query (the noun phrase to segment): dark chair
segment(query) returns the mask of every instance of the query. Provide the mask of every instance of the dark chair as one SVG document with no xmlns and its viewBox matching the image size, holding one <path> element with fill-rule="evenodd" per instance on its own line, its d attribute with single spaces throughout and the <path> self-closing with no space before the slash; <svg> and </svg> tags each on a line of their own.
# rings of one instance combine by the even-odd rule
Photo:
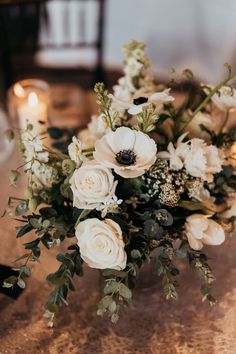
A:
<svg viewBox="0 0 236 354">
<path fill-rule="evenodd" d="M 40 17 L 44 16 L 44 22 L 47 23 L 48 19 L 46 8 L 46 3 L 50 0 L 0 0 L 0 71 L 2 71 L 0 78 L 2 81 L 1 85 L 6 89 L 19 77 L 19 72 L 24 73 L 24 68 L 22 71 L 22 66 L 27 68 L 28 63 L 33 67 L 37 68 L 38 64 L 33 59 L 36 52 L 42 48 L 39 42 Z M 79 1 L 98 1 L 97 34 L 94 43 L 77 43 L 72 46 L 68 43 L 63 43 L 61 46 L 62 49 L 71 47 L 75 48 L 93 48 L 96 52 L 96 62 L 92 71 L 94 77 L 94 81 L 104 81 L 103 60 L 103 41 L 105 9 L 105 0 L 76 0 Z M 79 68 L 66 70 L 67 72 L 72 71 L 79 70 Z M 53 47 L 53 44 L 47 45 L 45 47 Z M 53 68 L 51 68 L 50 73 L 52 72 Z"/>
</svg>

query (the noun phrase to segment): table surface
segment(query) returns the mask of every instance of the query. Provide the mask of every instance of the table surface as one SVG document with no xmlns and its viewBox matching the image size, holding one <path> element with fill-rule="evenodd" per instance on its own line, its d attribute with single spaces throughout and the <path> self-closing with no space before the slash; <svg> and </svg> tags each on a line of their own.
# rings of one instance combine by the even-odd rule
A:
<svg viewBox="0 0 236 354">
<path fill-rule="evenodd" d="M 140 288 L 134 291 L 133 307 L 129 310 L 123 309 L 119 323 L 113 326 L 108 320 L 96 316 L 96 305 L 101 295 L 101 286 L 98 271 L 86 268 L 84 277 L 76 280 L 76 291 L 69 296 L 69 307 L 63 309 L 59 315 L 57 327 L 52 329 L 47 328 L 47 324 L 43 316 L 43 307 L 51 287 L 45 282 L 46 275 L 57 268 L 58 264 L 55 260 L 55 250 L 51 251 L 44 250 L 40 264 L 34 264 L 32 277 L 28 280 L 27 287 L 17 301 L 12 300 L 0 294 L 0 354 L 27 353 L 60 354 L 58 353 L 87 354 L 98 353 L 147 354 L 151 353 L 158 354 L 236 354 L 236 259 L 234 250 L 236 246 L 236 238 L 229 238 L 221 247 L 214 247 L 207 249 L 216 278 L 214 294 L 218 301 L 216 305 L 212 307 L 206 303 L 202 303 L 200 293 L 198 289 L 200 285 L 199 280 L 188 267 L 182 267 L 180 276 L 179 299 L 176 303 L 165 300 L 161 290 L 160 279 L 156 281 L 152 287 L 141 283 Z M 0 263 L 8 264 L 23 253 L 22 240 L 15 240 L 14 223 L 7 218 L 2 218 L 0 222 L 0 236 L 1 242 Z M 8 176 L 8 171 L 19 165 L 19 159 L 16 152 L 4 166 L 0 166 L 1 192 L 0 212 L 2 212 L 9 194 L 17 196 L 22 195 L 24 186 L 22 181 L 17 188 L 9 187 Z M 83 98 L 90 110 L 89 114 L 93 113 L 96 109 L 93 95 L 86 93 Z M 63 94 L 70 91 L 61 88 Z M 65 124 L 65 118 L 61 119 L 61 125 Z M 76 92 L 81 99 L 81 91 Z"/>
</svg>

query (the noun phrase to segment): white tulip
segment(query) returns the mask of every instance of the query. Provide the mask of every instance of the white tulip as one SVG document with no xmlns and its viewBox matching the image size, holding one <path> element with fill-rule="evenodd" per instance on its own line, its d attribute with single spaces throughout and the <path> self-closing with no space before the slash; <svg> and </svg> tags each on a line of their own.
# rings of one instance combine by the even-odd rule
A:
<svg viewBox="0 0 236 354">
<path fill-rule="evenodd" d="M 185 225 L 185 230 L 188 241 L 192 249 L 197 250 L 201 250 L 204 244 L 209 245 L 219 245 L 223 243 L 225 239 L 225 235 L 224 230 L 221 225 L 208 217 L 210 216 L 199 214 L 194 214 L 187 217 Z"/>
<path fill-rule="evenodd" d="M 99 140 L 96 141 L 95 146 L 94 158 L 102 164 L 113 169 L 119 175 L 125 178 L 134 178 L 142 175 L 155 163 L 157 148 L 154 140 L 142 132 L 133 130 L 126 127 L 120 127 L 115 132 L 111 131 L 105 135 Z"/>
<path fill-rule="evenodd" d="M 73 205 L 80 209 L 94 209 L 113 198 L 117 184 L 117 181 L 114 181 L 114 176 L 109 168 L 105 167 L 93 160 L 86 162 L 79 168 L 75 170 L 70 180 L 71 189 L 73 193 Z"/>
<path fill-rule="evenodd" d="M 127 256 L 124 247 L 125 247 L 122 236 L 122 232 L 120 227 L 117 223 L 110 219 L 106 219 L 103 221 L 95 218 L 91 218 L 84 221 L 80 222 L 76 228 L 76 236 L 80 249 L 81 257 L 90 267 L 98 269 L 112 269 L 121 270 L 126 267 Z"/>
</svg>

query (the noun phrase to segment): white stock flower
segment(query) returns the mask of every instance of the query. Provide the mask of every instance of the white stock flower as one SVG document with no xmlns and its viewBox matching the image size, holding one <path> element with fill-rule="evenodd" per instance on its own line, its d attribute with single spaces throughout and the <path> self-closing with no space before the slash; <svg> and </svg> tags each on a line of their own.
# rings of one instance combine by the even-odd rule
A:
<svg viewBox="0 0 236 354">
<path fill-rule="evenodd" d="M 194 214 L 187 217 L 185 225 L 185 230 L 188 241 L 192 249 L 197 250 L 201 250 L 204 244 L 209 245 L 219 245 L 223 243 L 225 239 L 225 235 L 224 230 L 220 224 L 209 218 L 209 216 L 200 214 Z"/>
<path fill-rule="evenodd" d="M 134 178 L 142 175 L 155 163 L 157 150 L 155 141 L 142 132 L 133 130 L 126 127 L 120 127 L 115 132 L 111 131 L 105 135 L 100 139 L 96 141 L 95 146 L 94 158 L 102 164 L 113 169 L 119 175 L 125 178 Z"/>
<path fill-rule="evenodd" d="M 174 170 L 179 170 L 185 167 L 187 173 L 194 177 L 198 177 L 205 181 L 212 182 L 214 174 L 220 172 L 222 168 L 222 161 L 219 150 L 215 146 L 211 145 L 207 145 L 202 139 L 195 138 L 183 143 L 183 140 L 186 137 L 187 133 L 184 133 L 178 140 L 176 144 L 176 149 L 173 144 L 174 143 L 169 143 L 166 151 L 158 153 L 158 157 L 170 160 L 170 167 Z"/>
<path fill-rule="evenodd" d="M 205 126 L 206 128 L 210 130 L 214 130 L 216 127 L 216 125 L 212 118 L 210 114 L 199 112 L 199 114 L 198 112 L 183 131 L 188 132 L 188 136 L 191 138 L 201 138 L 207 141 L 210 137 L 210 135 L 205 131 L 201 128 L 201 125 Z"/>
<path fill-rule="evenodd" d="M 131 57 L 126 60 L 124 69 L 125 75 L 129 76 L 130 77 L 134 77 L 139 75 L 141 70 L 142 70 L 143 66 L 144 65 L 135 59 L 136 58 Z"/>
<path fill-rule="evenodd" d="M 151 103 L 155 104 L 158 108 L 162 107 L 164 103 L 167 103 L 173 101 L 174 99 L 173 97 L 169 95 L 169 93 L 170 89 L 167 89 L 163 91 L 150 94 L 141 94 L 140 92 L 140 95 L 131 99 L 128 98 L 124 99 L 120 99 L 111 94 L 109 96 L 112 100 L 112 108 L 117 111 L 121 112 L 125 110 L 127 110 L 129 114 L 134 115 L 141 113 L 145 107 Z"/>
<path fill-rule="evenodd" d="M 224 111 L 228 110 L 229 109 L 236 108 L 236 90 L 233 88 L 229 86 L 223 86 L 213 95 L 211 99 L 212 99 L 213 103 L 220 109 Z M 210 90 L 208 89 L 213 89 L 214 87 L 215 86 L 208 85 L 204 90 L 206 94 L 209 94 Z"/>
<path fill-rule="evenodd" d="M 70 180 L 71 189 L 73 193 L 73 205 L 80 209 L 94 209 L 113 198 L 118 181 L 114 181 L 114 176 L 109 168 L 105 167 L 93 160 L 86 162 L 79 168 L 75 170 Z"/>
<path fill-rule="evenodd" d="M 82 142 L 74 136 L 72 139 L 72 143 L 69 144 L 68 149 L 69 156 L 72 161 L 74 161 L 77 167 L 81 165 L 84 160 L 85 162 L 86 158 L 82 152 Z"/>
<path fill-rule="evenodd" d="M 120 227 L 117 223 L 110 219 L 106 219 L 103 221 L 95 218 L 91 218 L 84 221 L 80 222 L 76 228 L 76 236 L 80 250 L 82 259 L 87 263 L 90 267 L 98 269 L 112 269 L 121 270 L 126 267 L 127 256 L 124 249 L 125 245 L 122 236 L 122 232 Z"/>
<path fill-rule="evenodd" d="M 55 184 L 58 180 L 58 174 L 57 170 L 53 167 L 49 165 L 42 163 L 41 163 L 38 161 L 34 161 L 32 165 L 32 171 L 35 176 L 38 180 L 43 185 L 48 188 L 51 188 L 54 182 Z"/>
<path fill-rule="evenodd" d="M 44 149 L 42 141 L 38 136 L 34 136 L 28 131 L 26 131 L 21 134 L 21 140 L 24 146 L 24 150 L 23 152 L 26 162 L 30 162 L 34 160 L 34 159 L 43 162 L 47 163 L 49 159 L 49 152 Z"/>
</svg>

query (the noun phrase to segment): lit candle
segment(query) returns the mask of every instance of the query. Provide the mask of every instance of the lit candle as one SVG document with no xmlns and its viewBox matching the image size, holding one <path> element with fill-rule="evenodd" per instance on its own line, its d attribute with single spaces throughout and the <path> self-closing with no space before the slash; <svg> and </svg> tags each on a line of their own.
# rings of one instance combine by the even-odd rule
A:
<svg viewBox="0 0 236 354">
<path fill-rule="evenodd" d="M 25 102 L 18 106 L 18 112 L 20 127 L 22 129 L 26 129 L 27 125 L 27 124 L 31 124 L 33 127 L 32 133 L 36 135 L 40 134 L 46 131 L 47 125 L 47 105 L 44 101 L 39 101 L 38 95 L 34 92 L 30 92 Z"/>
</svg>

